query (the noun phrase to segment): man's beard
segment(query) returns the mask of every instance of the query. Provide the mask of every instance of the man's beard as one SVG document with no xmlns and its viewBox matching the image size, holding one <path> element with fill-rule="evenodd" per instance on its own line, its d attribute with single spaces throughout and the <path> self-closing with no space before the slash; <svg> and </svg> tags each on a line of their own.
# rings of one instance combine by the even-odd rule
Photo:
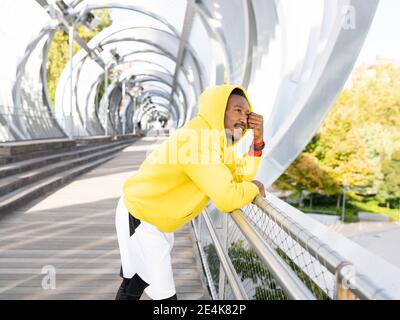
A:
<svg viewBox="0 0 400 320">
<path fill-rule="evenodd" d="M 225 129 L 227 140 L 228 144 L 232 144 L 238 141 L 242 138 L 243 134 L 242 136 L 243 131 L 237 128 L 234 128 L 233 132 L 229 129 Z"/>
</svg>

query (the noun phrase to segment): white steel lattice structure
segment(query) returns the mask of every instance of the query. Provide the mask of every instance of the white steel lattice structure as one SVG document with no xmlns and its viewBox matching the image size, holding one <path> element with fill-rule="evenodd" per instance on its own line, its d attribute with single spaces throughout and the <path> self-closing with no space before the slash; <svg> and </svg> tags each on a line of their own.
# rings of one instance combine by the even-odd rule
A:
<svg viewBox="0 0 400 320">
<path fill-rule="evenodd" d="M 197 96 L 208 86 L 225 82 L 240 84 L 248 89 L 255 111 L 264 115 L 267 146 L 259 179 L 269 186 L 298 155 L 321 124 L 345 82 L 359 53 L 378 4 L 377 0 L 320 0 L 296 1 L 260 0 L 188 1 L 184 0 L 164 1 L 64 1 L 69 8 L 63 12 L 54 0 L 35 1 L 25 0 L 21 2 L 1 1 L 2 20 L 0 38 L 9 45 L 2 53 L 1 65 L 0 126 L 0 141 L 8 141 L 69 136 L 85 136 L 131 132 L 140 120 L 146 125 L 154 116 L 169 118 L 169 126 L 177 128 L 186 123 L 197 111 Z M 98 34 L 87 45 L 75 37 L 82 48 L 67 65 L 59 80 L 56 93 L 54 114 L 47 90 L 47 53 L 56 29 L 69 32 L 83 22 L 88 13 L 100 8 L 110 8 L 126 15 L 130 19 L 114 19 L 113 24 Z M 97 92 L 105 77 L 109 78 L 112 70 L 121 71 L 111 79 L 100 101 L 95 102 Z M 133 86 L 141 86 L 141 94 L 135 97 L 130 92 Z M 120 105 L 123 98 L 125 103 L 122 112 Z"/>
<path fill-rule="evenodd" d="M 265 138 L 267 142 L 258 178 L 269 187 L 285 170 L 301 152 L 320 126 L 347 80 L 363 44 L 378 5 L 379 0 L 154 0 L 150 1 L 134 0 L 107 1 L 101 0 L 25 0 L 17 1 L 5 0 L 0 2 L 0 38 L 4 46 L 0 61 L 0 142 L 52 138 L 108 135 L 132 133 L 141 125 L 141 129 L 149 129 L 155 119 L 165 121 L 170 128 L 180 128 L 198 112 L 198 95 L 209 86 L 225 83 L 239 84 L 247 89 L 255 112 L 263 114 L 265 121 Z M 391 297 L 399 297 L 400 283 L 397 271 L 391 266 L 386 267 L 394 276 L 390 280 L 379 272 L 387 263 L 372 255 L 347 239 L 339 236 L 306 216 L 297 214 L 295 209 L 268 194 L 271 212 L 285 212 L 297 225 L 347 258 L 368 277 L 376 277 Z M 50 101 L 47 84 L 48 51 L 55 33 L 61 29 L 69 34 L 70 43 L 77 41 L 81 48 L 66 65 L 57 85 L 54 107 Z M 98 9 L 111 8 L 113 24 L 100 32 L 87 44 L 76 33 L 76 28 Z M 285 241 L 296 248 L 302 244 L 295 243 L 289 231 Z M 325 292 L 333 297 L 332 284 L 328 282 Z M 281 236 L 276 236 L 272 241 L 277 249 L 280 244 Z M 250 134 L 244 141 L 244 151 L 251 140 Z M 277 223 L 271 217 L 271 227 Z"/>
</svg>

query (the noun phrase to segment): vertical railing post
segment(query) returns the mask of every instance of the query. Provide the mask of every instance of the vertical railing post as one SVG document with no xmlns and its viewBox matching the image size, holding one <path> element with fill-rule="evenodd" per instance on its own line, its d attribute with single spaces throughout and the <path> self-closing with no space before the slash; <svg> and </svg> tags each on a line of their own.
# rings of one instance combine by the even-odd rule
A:
<svg viewBox="0 0 400 320">
<path fill-rule="evenodd" d="M 137 123 L 136 116 L 137 118 L 136 114 L 137 110 L 136 103 L 137 105 L 137 99 L 134 95 L 133 100 L 133 106 L 132 104 L 133 114 L 132 118 L 133 126 L 133 132 L 132 132 L 135 136 L 136 132 Z M 140 132 L 139 133 L 140 135 Z"/>
<path fill-rule="evenodd" d="M 106 112 L 105 131 L 105 135 L 108 136 L 109 134 L 108 126 L 109 120 L 109 101 L 107 97 L 106 102 Z M 104 94 L 107 94 L 108 82 L 108 64 L 105 65 L 104 78 Z"/>
<path fill-rule="evenodd" d="M 74 133 L 73 109 L 73 48 L 74 40 L 75 24 L 73 24 L 69 29 L 69 48 L 70 68 L 70 103 L 69 110 L 67 118 L 68 125 L 70 125 L 70 132 L 69 130 L 70 139 L 73 139 Z"/>
<path fill-rule="evenodd" d="M 227 252 L 227 215 L 223 213 L 222 218 L 222 223 L 220 228 L 218 228 L 221 244 L 226 252 Z M 220 300 L 225 300 L 225 296 L 226 286 L 227 281 L 225 273 L 221 264 L 220 263 L 219 270 L 220 268 L 219 277 L 219 296 Z"/>
<path fill-rule="evenodd" d="M 354 285 L 353 281 L 355 281 L 355 276 L 354 267 L 352 263 L 346 261 L 341 263 L 336 267 L 335 276 L 335 291 L 334 296 L 336 300 L 356 300 L 357 298 L 355 294 L 350 290 L 351 286 Z"/>
</svg>

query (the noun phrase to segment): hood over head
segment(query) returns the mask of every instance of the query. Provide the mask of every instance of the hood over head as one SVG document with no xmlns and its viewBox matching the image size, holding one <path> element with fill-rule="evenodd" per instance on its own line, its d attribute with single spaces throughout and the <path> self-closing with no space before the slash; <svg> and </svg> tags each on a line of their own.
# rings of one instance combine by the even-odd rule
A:
<svg viewBox="0 0 400 320">
<path fill-rule="evenodd" d="M 224 120 L 225 112 L 227 104 L 229 97 L 233 90 L 237 88 L 242 90 L 248 102 L 249 107 L 249 111 L 252 112 L 252 106 L 246 91 L 242 86 L 238 85 L 218 85 L 207 88 L 200 96 L 199 103 L 199 111 L 198 115 L 202 118 L 207 122 L 211 129 L 215 129 L 220 131 L 224 131 Z M 246 128 L 243 132 L 242 139 L 246 133 L 248 129 Z M 226 142 L 225 133 L 224 135 L 225 139 Z"/>
</svg>

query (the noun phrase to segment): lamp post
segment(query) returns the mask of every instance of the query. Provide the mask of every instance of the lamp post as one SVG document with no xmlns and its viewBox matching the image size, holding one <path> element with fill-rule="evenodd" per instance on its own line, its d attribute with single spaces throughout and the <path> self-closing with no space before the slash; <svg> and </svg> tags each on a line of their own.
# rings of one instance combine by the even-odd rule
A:
<svg viewBox="0 0 400 320">
<path fill-rule="evenodd" d="M 131 92 L 132 92 L 133 98 L 133 132 L 131 133 L 136 134 L 136 131 L 138 120 L 136 117 L 137 107 L 138 97 L 141 96 L 142 92 L 143 92 L 143 88 L 140 84 L 136 83 L 134 83 L 134 85 Z"/>
<path fill-rule="evenodd" d="M 106 94 L 108 83 L 108 68 L 107 64 L 105 67 L 104 78 L 104 94 Z M 105 131 L 105 135 L 108 136 L 108 125 L 109 107 L 108 102 L 107 100 L 106 107 L 106 114 Z"/>
<path fill-rule="evenodd" d="M 344 224 L 345 210 L 346 194 L 347 189 L 348 191 L 348 186 L 344 185 L 342 189 L 343 193 L 342 211 L 342 219 L 341 219 Z"/>
<path fill-rule="evenodd" d="M 70 126 L 70 139 L 73 139 L 74 133 L 73 111 L 73 48 L 74 40 L 75 24 L 73 24 L 73 25 L 69 27 L 69 48 L 70 68 L 70 102 L 69 111 L 67 115 L 67 120 Z"/>
<path fill-rule="evenodd" d="M 345 212 L 346 193 L 346 191 L 352 190 L 359 191 L 363 189 L 363 188 L 359 186 L 355 186 L 351 187 L 349 185 L 345 185 L 345 183 L 342 188 L 343 194 L 342 212 L 342 222 L 344 222 Z"/>
<path fill-rule="evenodd" d="M 122 96 L 120 110 L 120 114 L 122 125 L 122 134 L 125 135 L 126 127 L 126 113 L 127 105 L 125 97 L 126 91 L 126 83 L 124 79 L 122 82 Z"/>
</svg>

